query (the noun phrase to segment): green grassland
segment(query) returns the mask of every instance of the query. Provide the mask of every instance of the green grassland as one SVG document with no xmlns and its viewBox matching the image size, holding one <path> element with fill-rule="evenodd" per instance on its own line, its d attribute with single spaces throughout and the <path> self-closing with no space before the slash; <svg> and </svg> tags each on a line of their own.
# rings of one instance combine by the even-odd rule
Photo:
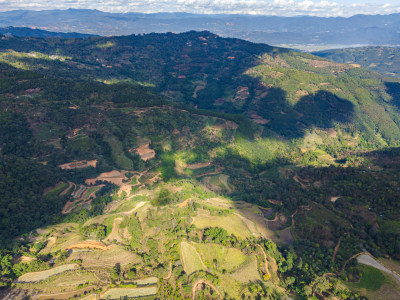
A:
<svg viewBox="0 0 400 300">
<path fill-rule="evenodd" d="M 203 258 L 204 264 L 210 268 L 220 271 L 224 270 L 228 272 L 232 272 L 240 266 L 245 263 L 248 258 L 240 251 L 234 248 L 229 248 L 216 244 L 195 244 L 196 249 L 197 248 L 200 255 Z"/>
</svg>

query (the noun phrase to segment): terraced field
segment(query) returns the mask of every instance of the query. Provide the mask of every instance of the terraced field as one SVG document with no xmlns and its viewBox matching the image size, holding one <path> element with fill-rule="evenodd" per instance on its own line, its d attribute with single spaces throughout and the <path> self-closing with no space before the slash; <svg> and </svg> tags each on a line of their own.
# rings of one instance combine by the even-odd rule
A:
<svg viewBox="0 0 400 300">
<path fill-rule="evenodd" d="M 38 282 L 46 279 L 52 276 L 54 276 L 66 271 L 74 270 L 78 269 L 78 265 L 76 264 L 67 264 L 69 265 L 65 265 L 57 267 L 47 270 L 44 271 L 27 273 L 23 275 L 18 278 L 17 282 L 23 283 L 24 282 Z"/>
</svg>

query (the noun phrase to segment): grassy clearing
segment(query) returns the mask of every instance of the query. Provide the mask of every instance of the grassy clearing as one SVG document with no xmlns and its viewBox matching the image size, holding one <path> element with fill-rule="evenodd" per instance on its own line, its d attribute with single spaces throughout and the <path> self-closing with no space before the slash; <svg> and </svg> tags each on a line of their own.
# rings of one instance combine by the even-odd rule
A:
<svg viewBox="0 0 400 300">
<path fill-rule="evenodd" d="M 137 176 L 133 176 L 129 184 L 131 185 L 135 185 L 138 184 Z"/>
<path fill-rule="evenodd" d="M 380 270 L 370 266 L 360 266 L 361 274 L 360 282 L 358 284 L 359 287 L 362 288 L 375 291 L 379 289 L 385 281 L 385 277 Z"/>
<path fill-rule="evenodd" d="M 133 298 L 149 296 L 155 295 L 157 292 L 157 288 L 155 287 L 144 287 L 142 288 L 112 288 L 105 292 L 101 298 L 104 299 L 120 299 L 123 297 Z"/>
<path fill-rule="evenodd" d="M 107 135 L 103 138 L 110 146 L 111 147 L 112 157 L 115 163 L 122 169 L 126 169 L 130 170 L 133 168 L 133 164 L 131 160 L 125 155 L 122 144 L 116 137 Z"/>
<path fill-rule="evenodd" d="M 75 270 L 78 268 L 78 264 L 67 264 L 69 265 L 65 265 L 57 267 L 47 270 L 43 271 L 26 273 L 18 278 L 18 282 L 24 283 L 25 282 L 38 282 L 46 279 L 52 276 L 54 276 L 66 271 Z"/>
<path fill-rule="evenodd" d="M 181 242 L 180 247 L 181 245 L 181 252 L 183 259 L 184 264 L 184 269 L 185 271 L 188 275 L 201 270 L 205 270 L 200 257 L 198 253 L 197 252 L 195 247 L 186 242 Z"/>
<path fill-rule="evenodd" d="M 252 236 L 252 234 L 249 229 L 240 217 L 236 215 L 230 215 L 228 216 L 198 216 L 194 218 L 194 224 L 196 227 L 201 229 L 209 227 L 220 227 L 228 231 L 228 233 L 233 234 L 238 237 L 244 239 L 244 238 Z"/>
<path fill-rule="evenodd" d="M 236 269 L 241 265 L 246 262 L 247 258 L 239 249 L 225 247 L 221 245 L 215 244 L 196 244 L 195 246 L 204 262 L 208 267 L 221 271 L 225 269 L 226 271 L 230 272 Z"/>
<path fill-rule="evenodd" d="M 362 275 L 358 283 L 345 283 L 350 289 L 362 295 L 369 299 L 400 299 L 400 287 L 399 282 L 390 275 L 382 272 L 381 271 L 370 266 L 360 265 L 359 267 Z"/>
<path fill-rule="evenodd" d="M 243 283 L 247 283 L 247 282 L 260 280 L 260 278 L 257 265 L 257 261 L 256 257 L 252 256 L 251 256 L 245 264 L 238 269 L 233 273 L 230 276 L 236 280 Z"/>
</svg>

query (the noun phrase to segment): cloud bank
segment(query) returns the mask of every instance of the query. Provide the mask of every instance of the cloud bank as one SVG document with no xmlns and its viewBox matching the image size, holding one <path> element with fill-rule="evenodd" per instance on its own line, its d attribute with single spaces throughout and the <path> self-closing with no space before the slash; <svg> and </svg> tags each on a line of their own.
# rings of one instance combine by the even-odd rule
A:
<svg viewBox="0 0 400 300">
<path fill-rule="evenodd" d="M 81 9 L 97 9 L 102 11 L 123 13 L 128 12 L 140 12 L 144 13 L 165 12 L 181 12 L 211 14 L 241 14 L 264 15 L 274 15 L 285 16 L 306 15 L 330 17 L 341 16 L 349 16 L 357 14 L 381 14 L 400 13 L 400 4 L 389 3 L 364 3 L 342 4 L 336 2 L 324 0 L 319 1 L 303 0 L 269 0 L 271 1 L 263 0 L 101 0 L 97 1 L 87 0 L 60 0 L 56 1 L 42 0 L 0 0 L 0 11 L 20 10 L 18 9 L 31 10 L 66 9 L 70 8 Z"/>
</svg>

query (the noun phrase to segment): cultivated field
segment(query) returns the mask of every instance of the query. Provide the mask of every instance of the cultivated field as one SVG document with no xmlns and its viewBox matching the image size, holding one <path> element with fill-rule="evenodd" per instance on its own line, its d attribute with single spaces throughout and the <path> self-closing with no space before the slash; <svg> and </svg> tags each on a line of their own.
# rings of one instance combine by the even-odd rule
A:
<svg viewBox="0 0 400 300">
<path fill-rule="evenodd" d="M 152 148 L 151 150 L 149 143 L 145 144 L 144 144 L 138 147 L 135 151 L 138 153 L 142 160 L 146 161 L 151 159 L 154 158 L 156 153 L 155 152 Z"/>
<path fill-rule="evenodd" d="M 83 161 L 76 161 L 59 165 L 60 168 L 64 170 L 77 169 L 77 168 L 96 167 L 98 160 L 85 161 L 85 160 Z"/>
<path fill-rule="evenodd" d="M 82 260 L 82 264 L 87 267 L 112 267 L 116 264 L 120 262 L 121 266 L 131 263 L 139 262 L 140 260 L 135 254 L 131 252 L 124 249 L 124 247 L 116 245 L 114 245 L 108 249 L 104 251 L 100 250 L 93 250 L 74 252 L 69 256 L 68 260 L 80 259 Z"/>
<path fill-rule="evenodd" d="M 247 283 L 247 282 L 260 280 L 260 278 L 257 265 L 257 260 L 253 255 L 246 263 L 230 275 L 233 278 L 243 283 Z"/>
<path fill-rule="evenodd" d="M 228 231 L 228 233 L 233 234 L 238 237 L 243 239 L 244 238 L 252 236 L 252 234 L 247 226 L 239 216 L 235 215 L 229 215 L 227 216 L 198 216 L 194 218 L 193 223 L 196 227 L 201 229 L 209 227 L 220 227 Z"/>
<path fill-rule="evenodd" d="M 107 246 L 100 242 L 96 241 L 85 241 L 75 244 L 74 244 L 66 248 L 66 250 L 77 249 L 91 249 L 102 250 L 106 250 L 110 249 L 110 246 Z"/>
<path fill-rule="evenodd" d="M 210 267 L 221 271 L 224 269 L 229 272 L 230 272 L 236 269 L 241 265 L 246 262 L 247 258 L 239 249 L 225 247 L 221 245 L 215 244 L 194 244 L 205 264 Z M 217 262 L 214 265 L 214 259 Z"/>
<path fill-rule="evenodd" d="M 194 246 L 186 242 L 181 242 L 180 247 L 181 245 L 181 252 L 183 260 L 183 263 L 184 269 L 187 274 L 191 274 L 197 271 L 203 270 L 207 269 L 206 268 L 201 259 Z"/>
<path fill-rule="evenodd" d="M 157 288 L 155 287 L 144 287 L 142 288 L 112 288 L 103 294 L 101 298 L 104 299 L 120 299 L 123 297 L 133 298 L 149 296 L 155 295 L 157 292 Z"/>
<path fill-rule="evenodd" d="M 67 264 L 69 265 L 65 265 L 57 267 L 47 270 L 43 271 L 26 273 L 18 278 L 17 282 L 23 283 L 24 282 L 38 282 L 66 271 L 79 269 L 77 264 Z"/>
</svg>

